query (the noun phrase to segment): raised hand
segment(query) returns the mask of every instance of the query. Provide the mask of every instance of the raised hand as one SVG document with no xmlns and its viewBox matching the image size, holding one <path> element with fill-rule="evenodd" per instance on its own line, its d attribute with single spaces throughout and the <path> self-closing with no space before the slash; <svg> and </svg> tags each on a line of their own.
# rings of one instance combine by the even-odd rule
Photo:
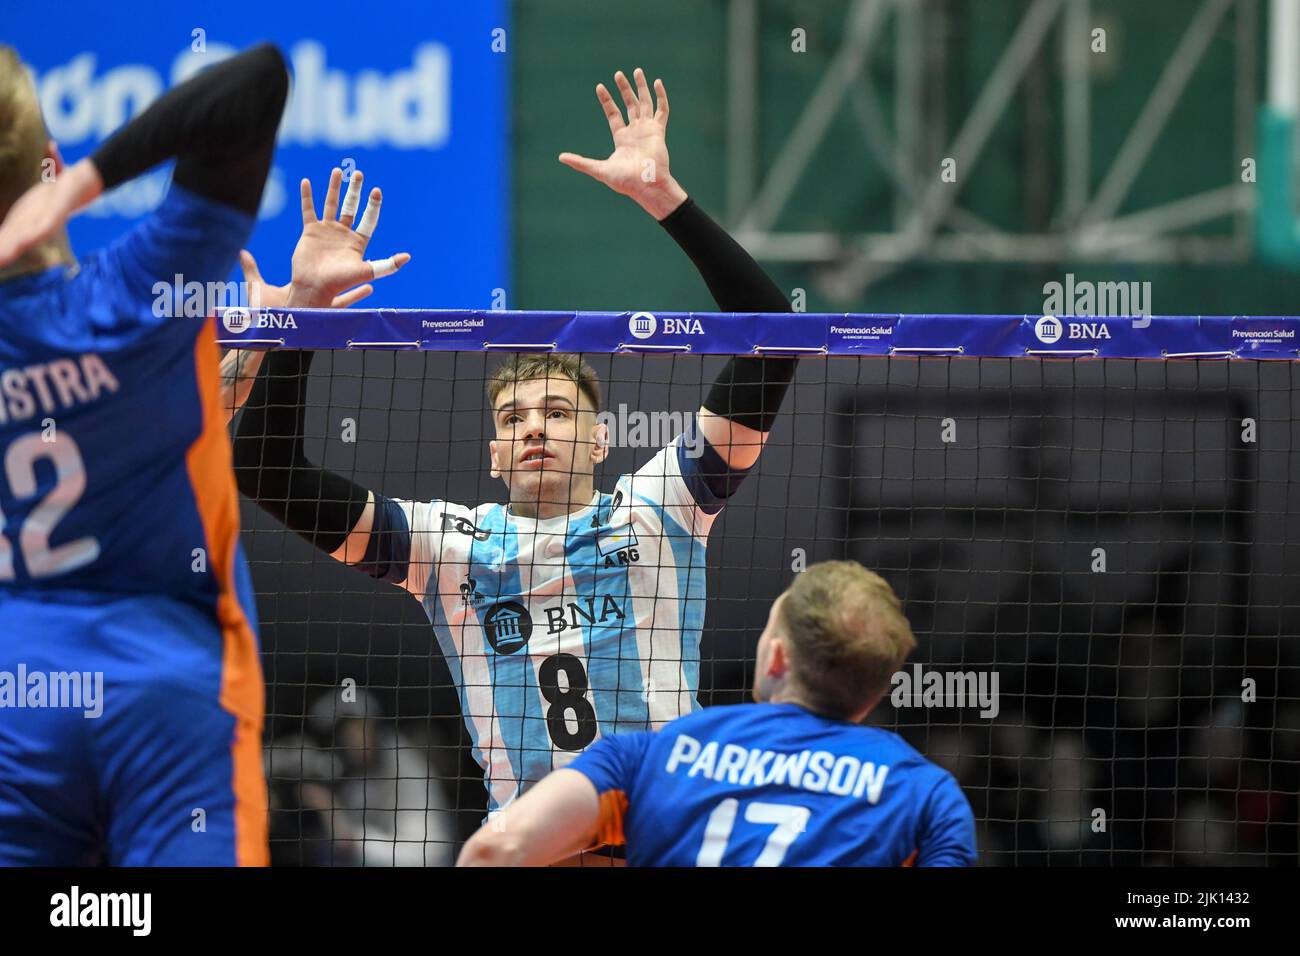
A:
<svg viewBox="0 0 1300 956">
<path fill-rule="evenodd" d="M 655 98 L 651 94 L 643 69 L 634 70 L 635 90 L 621 71 L 615 73 L 615 82 L 627 111 L 626 120 L 607 88 L 602 84 L 597 84 L 596 93 L 609 125 L 613 139 L 613 151 L 607 159 L 597 160 L 569 152 L 560 154 L 559 161 L 603 183 L 616 192 L 630 197 L 657 219 L 663 219 L 686 200 L 686 193 L 671 175 L 666 140 L 666 130 L 669 117 L 669 101 L 664 83 L 657 79 L 654 84 Z"/>
<path fill-rule="evenodd" d="M 292 285 L 273 286 L 263 278 L 256 260 L 248 250 L 240 250 L 240 264 L 247 292 L 247 301 L 250 307 L 256 309 L 260 308 L 277 309 L 284 308 L 289 300 Z M 346 308 L 366 298 L 373 293 L 374 287 L 369 282 L 334 297 L 329 306 L 336 308 Z"/>
<path fill-rule="evenodd" d="M 253 308 L 277 308 L 328 305 L 338 309 L 347 307 L 373 294 L 373 286 L 367 281 L 353 289 L 358 281 L 376 279 L 391 274 L 411 259 L 404 253 L 376 262 L 361 259 L 377 224 L 381 198 L 380 190 L 373 189 L 360 225 L 352 229 L 363 181 L 361 171 L 354 172 L 337 221 L 342 170 L 334 169 L 331 177 L 323 220 L 317 220 L 308 180 L 301 181 L 304 228 L 293 257 L 293 281 L 287 286 L 272 286 L 262 277 L 257 262 L 248 250 L 241 250 L 240 259 L 249 305 Z M 264 354 L 256 350 L 231 350 L 223 357 L 221 366 L 222 404 L 228 422 L 247 399 Z M 331 298 L 326 298 L 335 287 L 341 290 Z"/>
<path fill-rule="evenodd" d="M 221 372 L 222 405 L 228 422 L 247 400 L 265 353 L 259 350 L 230 349 L 222 358 Z M 288 306 L 292 285 L 272 286 L 263 279 L 255 259 L 249 251 L 241 249 L 240 262 L 247 291 L 247 301 L 252 308 L 280 309 Z M 373 294 L 373 286 L 367 283 L 334 297 L 330 305 L 335 308 L 345 308 Z"/>
<path fill-rule="evenodd" d="M 321 218 L 317 218 L 310 182 L 304 178 L 300 184 L 303 230 L 292 257 L 292 278 L 287 305 L 302 306 L 329 306 L 335 297 L 357 285 L 391 274 L 410 261 L 410 254 L 402 253 L 380 260 L 364 260 L 365 250 L 377 224 L 382 198 L 379 188 L 372 189 L 364 212 L 356 229 L 352 227 L 360 199 L 363 177 L 359 171 L 353 174 L 340 213 L 339 194 L 343 176 L 341 169 L 335 168 L 332 172 Z"/>
</svg>

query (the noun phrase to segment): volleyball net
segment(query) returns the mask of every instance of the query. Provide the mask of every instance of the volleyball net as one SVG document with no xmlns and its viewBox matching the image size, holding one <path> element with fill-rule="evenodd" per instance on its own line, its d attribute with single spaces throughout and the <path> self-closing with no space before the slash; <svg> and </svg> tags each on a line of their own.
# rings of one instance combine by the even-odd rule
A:
<svg viewBox="0 0 1300 956">
<path fill-rule="evenodd" d="M 956 776 L 974 807 L 983 864 L 1296 863 L 1300 733 L 1300 396 L 1300 319 L 1289 317 L 1083 317 L 960 315 L 797 315 L 229 309 L 220 317 L 225 347 L 316 350 L 306 400 L 306 451 L 312 461 L 392 498 L 477 505 L 508 500 L 488 461 L 494 426 L 484 384 L 511 352 L 577 353 L 598 372 L 612 448 L 594 478 L 606 493 L 687 428 L 728 355 L 797 356 L 803 360 L 758 464 L 722 510 L 707 539 L 707 590 L 697 679 L 701 705 L 748 700 L 755 645 L 773 600 L 801 569 L 820 559 L 851 558 L 882 574 L 898 592 L 920 644 L 868 722 L 895 731 Z M 466 662 L 445 660 L 425 609 L 407 593 L 332 561 L 246 502 L 243 539 L 254 571 L 266 669 L 273 856 L 278 863 L 444 862 L 484 817 L 487 799 L 472 720 L 462 720 Z M 599 607 L 558 613 L 588 627 Z M 562 695 L 575 692 L 572 675 L 551 678 Z M 474 601 L 472 580 L 454 597 Z"/>
</svg>

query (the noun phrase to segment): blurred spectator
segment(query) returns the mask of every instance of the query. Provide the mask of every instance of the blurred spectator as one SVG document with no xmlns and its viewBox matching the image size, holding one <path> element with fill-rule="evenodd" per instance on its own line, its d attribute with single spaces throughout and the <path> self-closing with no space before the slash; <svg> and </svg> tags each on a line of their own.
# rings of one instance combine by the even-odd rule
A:
<svg viewBox="0 0 1300 956">
<path fill-rule="evenodd" d="M 1044 810 L 1042 817 L 1046 844 L 1052 851 L 1078 851 L 1093 842 L 1092 822 L 1093 794 L 1097 786 L 1096 773 L 1092 763 L 1086 759 L 1082 735 L 1067 731 L 1058 731 L 1053 735 L 1046 769 Z"/>
<path fill-rule="evenodd" d="M 270 747 L 269 774 L 283 811 L 288 809 L 285 782 L 296 782 L 302 843 L 310 848 L 314 844 L 309 831 L 320 832 L 318 840 L 300 862 L 310 865 L 415 866 L 450 866 L 454 860 L 456 833 L 453 792 L 433 772 L 425 750 L 401 731 L 395 722 L 385 718 L 379 701 L 370 693 L 358 690 L 355 701 L 344 701 L 337 690 L 321 695 L 310 708 L 307 725 L 311 736 L 326 746 L 320 747 L 300 735 L 277 739 Z"/>
<path fill-rule="evenodd" d="M 1027 862 L 1043 864 L 1042 852 L 1045 848 L 1041 826 L 1042 812 L 1039 801 L 1041 795 L 1049 738 L 1024 712 L 1010 709 L 1004 701 L 1003 710 L 994 724 L 989 775 L 988 823 L 987 832 L 990 841 L 984 849 L 986 862 L 996 866 Z"/>
<path fill-rule="evenodd" d="M 271 859 L 273 866 L 331 865 L 332 853 L 324 818 L 314 811 L 304 807 L 302 792 L 304 786 L 321 785 L 328 788 L 336 775 L 336 766 L 333 757 L 304 735 L 291 733 L 275 739 L 263 752 L 269 792 Z"/>
<path fill-rule="evenodd" d="M 1185 801 L 1185 805 L 1180 809 L 1174 831 L 1173 862 L 1180 866 L 1220 866 L 1235 864 L 1235 828 L 1230 810 L 1226 812 L 1216 806 L 1216 802 L 1197 796 Z"/>
</svg>

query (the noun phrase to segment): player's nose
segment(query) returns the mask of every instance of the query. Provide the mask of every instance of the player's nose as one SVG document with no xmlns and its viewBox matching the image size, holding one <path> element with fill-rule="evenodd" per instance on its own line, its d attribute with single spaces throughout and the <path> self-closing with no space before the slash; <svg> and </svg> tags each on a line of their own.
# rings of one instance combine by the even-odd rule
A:
<svg viewBox="0 0 1300 956">
<path fill-rule="evenodd" d="M 544 437 L 546 426 L 546 415 L 540 410 L 530 410 L 525 421 L 525 438 Z"/>
</svg>

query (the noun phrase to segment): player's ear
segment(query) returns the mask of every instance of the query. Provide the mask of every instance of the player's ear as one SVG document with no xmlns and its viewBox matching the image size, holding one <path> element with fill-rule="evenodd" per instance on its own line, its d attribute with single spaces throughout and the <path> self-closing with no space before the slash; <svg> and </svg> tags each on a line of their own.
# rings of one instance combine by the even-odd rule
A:
<svg viewBox="0 0 1300 956">
<path fill-rule="evenodd" d="M 790 660 L 787 647 L 784 640 L 778 636 L 774 636 L 771 640 L 770 651 L 766 672 L 776 678 L 784 677 L 790 669 Z"/>
<path fill-rule="evenodd" d="M 502 478 L 502 471 L 499 464 L 498 455 L 498 443 L 496 439 L 489 441 L 490 474 L 492 478 Z"/>
<path fill-rule="evenodd" d="M 609 452 L 610 433 L 608 423 L 598 418 L 592 429 L 591 461 L 595 464 L 599 464 L 605 461 Z"/>
</svg>

